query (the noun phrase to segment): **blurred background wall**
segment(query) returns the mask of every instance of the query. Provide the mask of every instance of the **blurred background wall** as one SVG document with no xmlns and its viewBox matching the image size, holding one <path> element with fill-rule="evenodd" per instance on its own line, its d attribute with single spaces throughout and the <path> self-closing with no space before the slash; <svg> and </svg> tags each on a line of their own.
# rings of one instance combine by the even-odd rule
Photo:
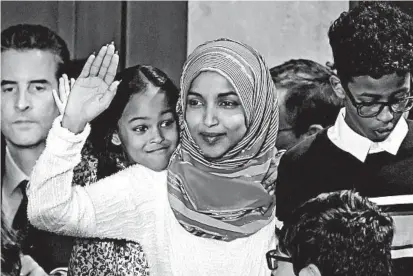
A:
<svg viewBox="0 0 413 276">
<path fill-rule="evenodd" d="M 229 37 L 249 44 L 261 52 L 270 67 L 277 65 L 291 58 L 309 58 L 324 64 L 332 59 L 327 36 L 327 31 L 332 21 L 338 17 L 341 12 L 348 10 L 352 6 L 359 5 L 356 1 L 236 1 L 82 1 L 1 1 L 1 29 L 20 23 L 35 23 L 47 26 L 63 37 L 67 43 L 73 59 L 82 61 L 92 52 L 99 49 L 102 44 L 114 41 L 119 49 L 122 68 L 140 63 L 154 65 L 168 73 L 177 84 L 183 64 L 188 53 L 201 43 L 219 37 Z M 402 1 L 395 3 L 412 13 L 412 2 Z"/>
<path fill-rule="evenodd" d="M 332 56 L 328 41 L 327 32 L 330 25 L 341 13 L 349 9 L 349 1 L 287 1 L 239 2 L 235 1 L 227 2 L 201 2 L 188 2 L 188 52 L 192 51 L 196 46 L 205 41 L 218 37 L 227 37 L 242 41 L 256 48 L 264 57 L 270 67 L 277 65 L 292 58 L 307 58 L 324 64 L 328 61 L 332 60 Z"/>
</svg>

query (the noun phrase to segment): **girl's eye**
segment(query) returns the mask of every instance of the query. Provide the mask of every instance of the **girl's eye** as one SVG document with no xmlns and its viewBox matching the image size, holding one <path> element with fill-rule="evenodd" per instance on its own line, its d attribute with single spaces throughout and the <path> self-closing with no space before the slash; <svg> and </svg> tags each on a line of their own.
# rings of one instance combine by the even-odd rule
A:
<svg viewBox="0 0 413 276">
<path fill-rule="evenodd" d="M 166 120 L 161 122 L 161 127 L 168 127 L 172 125 L 175 121 L 176 120 Z"/>
<path fill-rule="evenodd" d="M 132 129 L 135 130 L 133 131 L 140 133 L 146 132 L 145 131 L 149 128 L 146 126 L 138 126 Z"/>
<path fill-rule="evenodd" d="M 197 106 L 201 105 L 201 102 L 199 100 L 195 99 L 189 99 L 188 101 L 188 105 L 193 106 Z"/>
</svg>

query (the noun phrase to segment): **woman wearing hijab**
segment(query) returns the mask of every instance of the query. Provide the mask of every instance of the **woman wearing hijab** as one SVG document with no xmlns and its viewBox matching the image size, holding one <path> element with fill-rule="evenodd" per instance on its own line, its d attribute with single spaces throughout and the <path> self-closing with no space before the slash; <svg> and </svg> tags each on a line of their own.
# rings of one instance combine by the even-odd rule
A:
<svg viewBox="0 0 413 276">
<path fill-rule="evenodd" d="M 266 275 L 270 273 L 266 265 L 265 253 L 276 246 L 273 190 L 276 173 L 275 163 L 276 154 L 275 143 L 278 126 L 278 105 L 274 86 L 268 68 L 260 55 L 248 45 L 226 39 L 220 39 L 203 44 L 196 48 L 186 61 L 181 79 L 181 94 L 177 105 L 181 134 L 181 143 L 172 157 L 168 171 L 156 172 L 139 165 L 133 165 L 88 187 L 71 187 L 73 167 L 77 164 L 83 144 L 90 131 L 89 122 L 106 108 L 115 92 L 117 84 L 110 76 L 117 66 L 117 56 L 111 48 L 101 50 L 97 57 L 90 57 L 81 76 L 87 79 L 101 78 L 103 89 L 91 89 L 81 81 L 73 87 L 64 115 L 56 120 L 49 135 L 46 149 L 35 167 L 28 190 L 29 200 L 28 212 L 31 223 L 42 229 L 74 236 L 123 239 L 139 242 L 147 255 L 151 275 Z"/>
</svg>

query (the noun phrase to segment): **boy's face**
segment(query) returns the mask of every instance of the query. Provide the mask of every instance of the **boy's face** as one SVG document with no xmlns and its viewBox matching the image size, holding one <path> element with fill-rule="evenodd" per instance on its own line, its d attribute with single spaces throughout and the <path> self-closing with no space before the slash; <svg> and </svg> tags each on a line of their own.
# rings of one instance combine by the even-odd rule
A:
<svg viewBox="0 0 413 276">
<path fill-rule="evenodd" d="M 395 73 L 392 74 L 385 75 L 377 80 L 369 76 L 361 76 L 355 77 L 347 84 L 346 91 L 346 99 L 345 103 L 346 111 L 345 121 L 354 131 L 372 141 L 376 142 L 385 140 L 393 130 L 403 113 L 394 113 L 389 106 L 385 106 L 380 113 L 373 117 L 365 118 L 359 115 L 356 108 L 351 101 L 348 94 L 351 93 L 356 103 L 391 102 L 395 102 L 409 96 L 410 88 L 410 72 L 400 76 Z"/>
</svg>

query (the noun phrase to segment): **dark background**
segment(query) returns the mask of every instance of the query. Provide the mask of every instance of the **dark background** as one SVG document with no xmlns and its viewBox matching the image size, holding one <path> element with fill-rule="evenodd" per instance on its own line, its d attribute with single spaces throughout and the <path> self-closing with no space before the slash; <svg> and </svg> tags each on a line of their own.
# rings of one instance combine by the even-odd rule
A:
<svg viewBox="0 0 413 276">
<path fill-rule="evenodd" d="M 59 34 L 67 43 L 72 59 L 80 60 L 80 64 L 94 51 L 98 51 L 102 45 L 114 41 L 120 55 L 120 69 L 137 64 L 148 64 L 158 67 L 163 70 L 178 84 L 182 66 L 186 58 L 187 44 L 187 2 L 177 1 L 139 1 L 133 2 L 117 1 L 1 1 L 1 30 L 13 25 L 23 23 L 41 24 L 48 27 Z"/>
</svg>

